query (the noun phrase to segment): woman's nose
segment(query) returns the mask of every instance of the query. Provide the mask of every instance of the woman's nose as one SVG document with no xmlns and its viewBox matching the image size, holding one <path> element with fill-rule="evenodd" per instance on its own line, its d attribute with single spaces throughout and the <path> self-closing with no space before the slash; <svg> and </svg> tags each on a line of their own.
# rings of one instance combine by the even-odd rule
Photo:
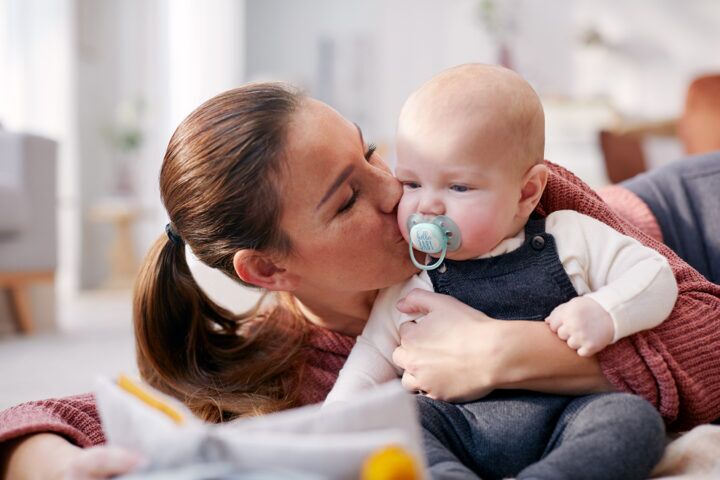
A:
<svg viewBox="0 0 720 480">
<path fill-rule="evenodd" d="M 428 191 L 423 193 L 418 206 L 418 213 L 425 215 L 443 215 L 445 212 L 445 207 L 444 203 L 440 197 L 432 192 Z"/>
<path fill-rule="evenodd" d="M 384 213 L 394 213 L 395 209 L 399 202 L 403 191 L 402 186 L 400 183 L 391 173 L 382 171 L 377 171 L 373 182 L 376 188 L 375 193 L 380 210 Z"/>
</svg>

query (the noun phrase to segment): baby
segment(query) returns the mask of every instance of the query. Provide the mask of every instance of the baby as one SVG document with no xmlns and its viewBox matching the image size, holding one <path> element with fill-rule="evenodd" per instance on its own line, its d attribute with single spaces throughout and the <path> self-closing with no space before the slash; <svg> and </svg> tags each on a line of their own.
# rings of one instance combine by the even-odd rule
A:
<svg viewBox="0 0 720 480">
<path fill-rule="evenodd" d="M 526 81 L 507 69 L 483 65 L 463 65 L 439 74 L 410 96 L 403 108 L 398 122 L 396 175 L 405 188 L 398 209 L 398 222 L 405 238 L 427 257 L 420 263 L 411 247 L 410 254 L 422 272 L 405 283 L 380 291 L 363 334 L 359 338 L 325 403 L 348 400 L 359 391 L 403 374 L 392 362 L 392 353 L 399 344 L 398 327 L 405 321 L 421 320 L 398 312 L 394 305 L 414 287 L 448 294 L 496 319 L 546 321 L 553 331 L 581 356 L 593 355 L 611 343 L 639 331 L 655 327 L 669 316 L 677 296 L 677 285 L 666 258 L 597 220 L 573 211 L 555 211 L 543 219 L 532 214 L 545 188 L 548 172 L 544 162 L 544 116 L 540 100 Z M 439 478 L 477 476 L 484 478 L 645 478 L 662 454 L 664 438 L 661 417 L 648 403 L 636 396 L 616 393 L 574 397 L 503 389 L 471 403 L 451 404 L 419 395 L 418 399 L 431 473 Z"/>
</svg>

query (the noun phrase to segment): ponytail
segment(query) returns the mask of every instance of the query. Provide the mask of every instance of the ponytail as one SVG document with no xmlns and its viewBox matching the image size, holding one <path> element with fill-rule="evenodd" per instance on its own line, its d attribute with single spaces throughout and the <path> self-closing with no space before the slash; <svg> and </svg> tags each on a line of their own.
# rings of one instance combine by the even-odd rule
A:
<svg viewBox="0 0 720 480">
<path fill-rule="evenodd" d="M 184 243 L 174 241 L 170 236 L 162 235 L 152 246 L 145 259 L 135 285 L 133 310 L 137 361 L 141 377 L 152 386 L 182 401 L 197 415 L 208 422 L 226 421 L 239 416 L 260 414 L 296 406 L 298 401 L 298 388 L 303 365 L 304 323 L 301 318 L 279 304 L 264 306 L 268 298 L 263 297 L 253 309 L 241 315 L 236 315 L 212 302 L 196 283 L 186 261 Z"/>
</svg>

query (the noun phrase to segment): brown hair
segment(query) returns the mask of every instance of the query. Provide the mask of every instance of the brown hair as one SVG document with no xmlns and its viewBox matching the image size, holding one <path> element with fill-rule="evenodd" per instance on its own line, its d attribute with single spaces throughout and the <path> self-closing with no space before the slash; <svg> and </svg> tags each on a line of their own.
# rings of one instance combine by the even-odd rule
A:
<svg viewBox="0 0 720 480">
<path fill-rule="evenodd" d="M 262 302 L 244 315 L 235 315 L 212 302 L 197 285 L 186 263 L 184 242 L 201 261 L 241 283 L 234 270 L 233 257 L 238 250 L 250 248 L 288 253 L 293 246 L 280 228 L 281 201 L 276 186 L 283 167 L 283 148 L 287 126 L 302 100 L 302 94 L 281 83 L 247 84 L 221 94 L 202 104 L 181 123 L 170 140 L 160 172 L 161 197 L 178 238 L 173 241 L 164 232 L 148 252 L 135 285 L 134 316 L 137 361 L 141 375 L 151 385 L 179 399 L 203 419 L 216 422 L 244 415 L 258 414 L 295 406 L 303 361 L 304 322 L 287 295 L 284 301 Z"/>
</svg>

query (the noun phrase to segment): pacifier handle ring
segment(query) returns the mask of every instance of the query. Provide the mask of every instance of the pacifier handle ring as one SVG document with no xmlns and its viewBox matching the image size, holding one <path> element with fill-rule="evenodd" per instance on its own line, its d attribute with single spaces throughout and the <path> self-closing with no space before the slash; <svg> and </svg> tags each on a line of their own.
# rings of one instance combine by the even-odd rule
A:
<svg viewBox="0 0 720 480">
<path fill-rule="evenodd" d="M 412 242 L 409 242 L 409 253 L 412 263 L 418 268 L 426 271 L 433 270 L 437 268 L 441 265 L 444 260 L 446 254 L 447 248 L 447 242 L 444 243 L 440 258 L 434 263 L 430 265 L 424 265 L 419 263 L 416 259 L 414 255 L 414 251 L 413 247 Z"/>
</svg>

